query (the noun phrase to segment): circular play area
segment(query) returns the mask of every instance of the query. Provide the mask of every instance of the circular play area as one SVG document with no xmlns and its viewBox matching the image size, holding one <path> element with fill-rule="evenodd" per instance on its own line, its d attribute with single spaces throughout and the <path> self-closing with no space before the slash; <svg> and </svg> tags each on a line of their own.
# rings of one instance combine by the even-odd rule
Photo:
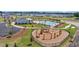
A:
<svg viewBox="0 0 79 59">
<path fill-rule="evenodd" d="M 49 47 L 52 46 L 57 46 L 61 44 L 61 42 L 63 42 L 65 38 L 69 35 L 69 33 L 63 30 L 59 30 L 51 29 L 42 29 L 40 30 L 34 30 L 32 33 L 32 35 L 35 41 L 39 43 L 40 45 Z"/>
</svg>

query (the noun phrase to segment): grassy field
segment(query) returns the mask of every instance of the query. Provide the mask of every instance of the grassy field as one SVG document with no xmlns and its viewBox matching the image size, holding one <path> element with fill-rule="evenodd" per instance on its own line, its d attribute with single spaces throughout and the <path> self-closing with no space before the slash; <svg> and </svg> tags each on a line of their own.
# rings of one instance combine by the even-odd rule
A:
<svg viewBox="0 0 79 59">
<path fill-rule="evenodd" d="M 5 18 L 0 17 L 0 21 L 1 23 L 4 19 Z"/>
<path fill-rule="evenodd" d="M 70 35 L 70 37 L 73 37 L 77 29 L 76 26 L 72 25 L 70 27 L 65 30 L 68 31 Z"/>
<path fill-rule="evenodd" d="M 47 25 L 39 24 L 18 24 L 19 26 L 30 27 L 45 27 Z"/>
<path fill-rule="evenodd" d="M 33 47 L 39 47 L 41 46 L 34 41 L 32 43 L 30 40 L 32 36 L 32 29 L 30 29 L 28 30 L 27 31 L 26 35 L 25 35 L 21 38 L 19 42 L 17 42 L 17 45 L 20 46 L 24 47 L 25 46 L 29 46 L 29 45 Z"/>
</svg>

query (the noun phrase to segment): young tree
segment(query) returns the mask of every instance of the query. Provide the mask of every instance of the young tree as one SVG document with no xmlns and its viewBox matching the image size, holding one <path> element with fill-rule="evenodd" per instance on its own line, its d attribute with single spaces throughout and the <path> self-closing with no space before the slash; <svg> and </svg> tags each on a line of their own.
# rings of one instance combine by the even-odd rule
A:
<svg viewBox="0 0 79 59">
<path fill-rule="evenodd" d="M 14 43 L 14 47 L 17 47 L 16 43 Z"/>
<path fill-rule="evenodd" d="M 33 41 L 31 36 L 30 41 L 31 43 Z"/>
<path fill-rule="evenodd" d="M 8 44 L 6 42 L 5 47 L 8 47 Z"/>
<path fill-rule="evenodd" d="M 33 42 L 32 31 L 31 34 L 30 42 Z M 32 30 L 33 32 L 33 29 Z"/>
<path fill-rule="evenodd" d="M 9 34 L 12 35 L 13 31 L 13 26 L 11 24 L 12 20 L 10 16 L 8 20 L 7 18 L 7 23 L 9 28 L 12 28 L 9 30 Z"/>
</svg>

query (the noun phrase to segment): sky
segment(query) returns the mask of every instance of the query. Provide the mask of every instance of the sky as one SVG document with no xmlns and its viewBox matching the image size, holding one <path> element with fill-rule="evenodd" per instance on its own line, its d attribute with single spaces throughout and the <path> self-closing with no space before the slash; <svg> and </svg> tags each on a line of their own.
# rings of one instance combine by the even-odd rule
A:
<svg viewBox="0 0 79 59">
<path fill-rule="evenodd" d="M 79 11 L 79 1 L 77 0 L 0 0 L 0 11 Z"/>
</svg>

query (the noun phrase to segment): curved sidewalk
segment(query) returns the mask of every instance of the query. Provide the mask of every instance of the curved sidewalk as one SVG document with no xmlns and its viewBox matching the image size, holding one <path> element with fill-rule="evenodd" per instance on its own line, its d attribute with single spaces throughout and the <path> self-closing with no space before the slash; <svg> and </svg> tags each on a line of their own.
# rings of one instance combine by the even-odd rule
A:
<svg viewBox="0 0 79 59">
<path fill-rule="evenodd" d="M 24 27 L 15 25 L 15 22 L 12 22 L 11 25 L 15 27 L 22 28 L 26 28 Z"/>
</svg>

